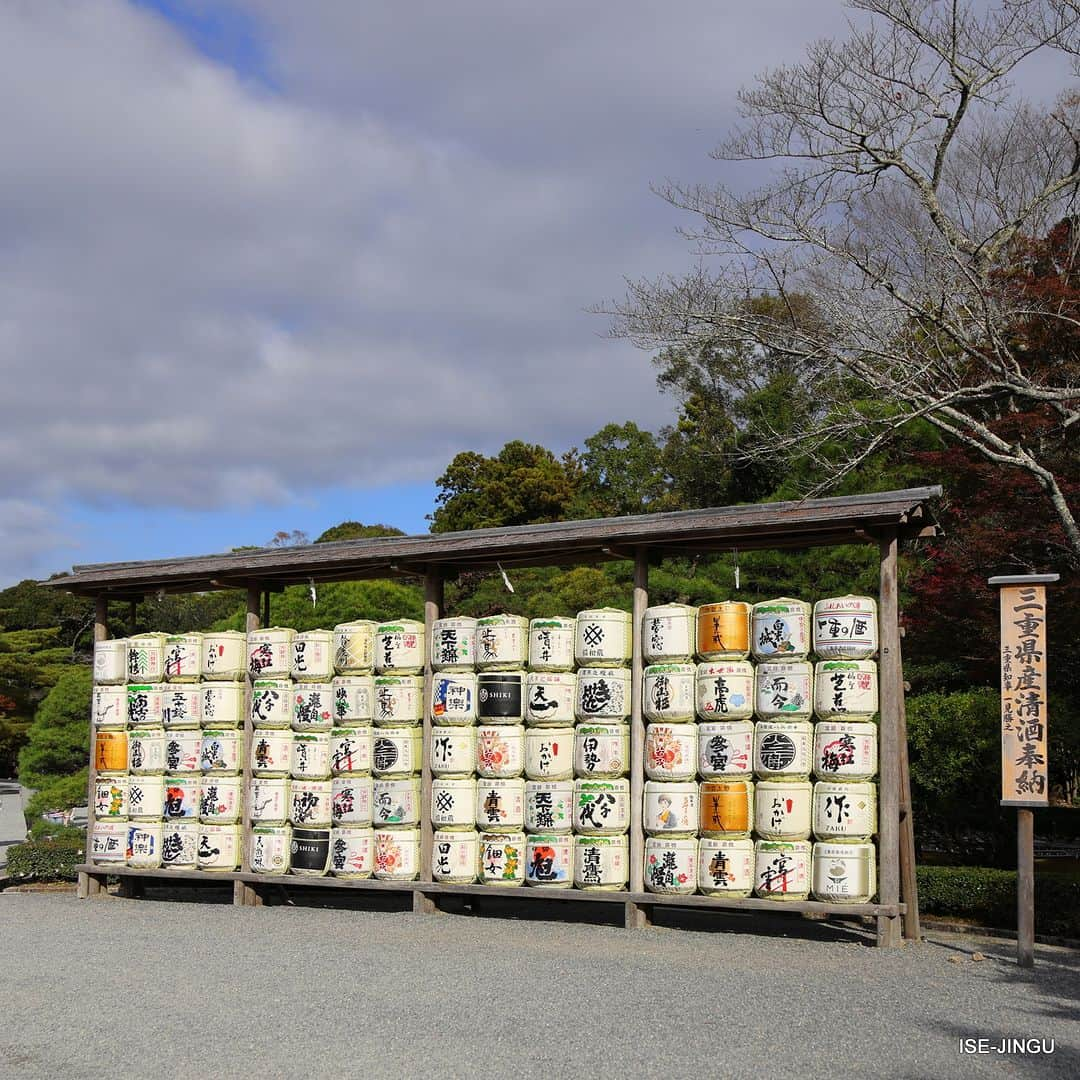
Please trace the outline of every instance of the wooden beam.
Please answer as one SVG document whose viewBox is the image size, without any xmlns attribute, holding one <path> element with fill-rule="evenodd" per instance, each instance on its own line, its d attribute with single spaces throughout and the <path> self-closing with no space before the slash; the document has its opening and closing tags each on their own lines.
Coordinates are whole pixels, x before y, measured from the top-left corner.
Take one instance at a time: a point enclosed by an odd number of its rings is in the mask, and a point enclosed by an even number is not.
<svg viewBox="0 0 1080 1080">
<path fill-rule="evenodd" d="M 643 714 L 643 648 L 642 627 L 648 602 L 648 583 L 649 569 L 647 548 L 641 546 L 635 550 L 633 597 L 632 633 L 630 763 L 631 803 L 629 841 L 630 872 L 629 879 L 631 893 L 644 893 L 644 841 L 643 820 L 645 728 Z M 632 930 L 650 925 L 651 907 L 627 900 L 625 911 L 625 925 Z"/>
</svg>

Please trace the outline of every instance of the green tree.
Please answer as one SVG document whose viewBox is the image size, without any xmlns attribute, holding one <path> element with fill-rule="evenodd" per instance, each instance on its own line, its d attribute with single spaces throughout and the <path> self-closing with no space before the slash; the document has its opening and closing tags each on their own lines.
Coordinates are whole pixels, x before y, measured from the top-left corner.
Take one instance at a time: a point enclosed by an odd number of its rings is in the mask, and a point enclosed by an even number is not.
<svg viewBox="0 0 1080 1080">
<path fill-rule="evenodd" d="M 65 672 L 42 702 L 30 727 L 29 738 L 19 755 L 19 778 L 24 785 L 43 790 L 56 781 L 85 769 L 89 754 L 90 727 L 89 720 L 92 681 L 89 667 L 78 666 Z"/>
<path fill-rule="evenodd" d="M 352 521 L 344 521 L 326 530 L 316 538 L 315 543 L 326 543 L 359 539 L 406 535 L 403 531 L 394 527 L 382 524 L 366 525 L 360 522 Z"/>
<path fill-rule="evenodd" d="M 611 517 L 647 513 L 670 508 L 669 483 L 664 470 L 660 441 L 651 433 L 641 429 L 632 421 L 621 424 L 610 423 L 585 440 L 580 460 L 582 471 L 580 496 L 570 508 L 573 517 Z"/>
</svg>

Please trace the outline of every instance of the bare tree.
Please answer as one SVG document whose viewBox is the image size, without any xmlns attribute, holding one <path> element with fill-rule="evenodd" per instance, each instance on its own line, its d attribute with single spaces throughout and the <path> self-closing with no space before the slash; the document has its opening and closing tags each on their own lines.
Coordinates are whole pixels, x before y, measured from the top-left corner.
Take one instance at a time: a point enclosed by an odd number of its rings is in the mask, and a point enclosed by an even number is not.
<svg viewBox="0 0 1080 1080">
<path fill-rule="evenodd" d="M 1075 79 L 1080 51 L 1080 4 L 1066 0 L 1001 0 L 991 9 L 960 0 L 852 0 L 848 38 L 814 42 L 802 64 L 765 71 L 739 98 L 742 123 L 712 155 L 720 161 L 769 163 L 770 182 L 746 194 L 724 187 L 665 185 L 659 194 L 697 220 L 685 233 L 697 245 L 698 265 L 684 277 L 630 283 L 626 299 L 602 310 L 614 316 L 613 332 L 647 348 L 751 350 L 793 365 L 820 396 L 818 410 L 791 430 L 775 432 L 750 452 L 818 457 L 837 479 L 859 465 L 910 422 L 919 417 L 996 464 L 1021 471 L 1043 488 L 1061 523 L 1070 556 L 1080 562 L 1080 528 L 1062 485 L 1062 460 L 1076 470 L 1080 409 L 1080 297 L 1022 287 L 1027 252 L 1062 222 L 1075 224 L 1080 177 L 1080 97 L 1073 82 L 1051 107 L 1038 107 L 1016 93 L 1019 65 L 1055 54 L 1066 57 Z M 1059 228 L 1054 274 L 1077 283 L 1080 227 Z M 1031 326 L 1047 327 L 1064 351 L 1050 363 L 1030 359 Z M 1018 437 L 1004 420 L 1033 411 L 1042 418 L 1037 437 Z"/>
</svg>

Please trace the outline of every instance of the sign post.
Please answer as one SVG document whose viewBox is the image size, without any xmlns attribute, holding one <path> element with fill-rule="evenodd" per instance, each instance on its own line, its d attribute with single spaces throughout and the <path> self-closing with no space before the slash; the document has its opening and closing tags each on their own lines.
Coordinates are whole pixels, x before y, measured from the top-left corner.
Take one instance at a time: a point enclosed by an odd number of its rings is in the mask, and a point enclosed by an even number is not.
<svg viewBox="0 0 1080 1080">
<path fill-rule="evenodd" d="M 1060 580 L 1057 574 L 990 577 L 989 584 L 1000 588 L 1001 688 L 1002 726 L 1002 806 L 1016 806 L 1018 817 L 1017 865 L 1018 877 L 1018 922 L 1017 961 L 1022 968 L 1034 965 L 1034 893 L 1033 808 L 1048 806 L 1046 585 Z"/>
</svg>

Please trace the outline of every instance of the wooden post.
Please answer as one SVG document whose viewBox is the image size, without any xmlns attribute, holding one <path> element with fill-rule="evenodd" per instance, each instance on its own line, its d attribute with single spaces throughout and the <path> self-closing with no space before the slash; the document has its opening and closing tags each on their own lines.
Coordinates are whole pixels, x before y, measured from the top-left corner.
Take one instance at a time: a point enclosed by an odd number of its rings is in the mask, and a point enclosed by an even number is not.
<svg viewBox="0 0 1080 1080">
<path fill-rule="evenodd" d="M 904 939 L 918 942 L 921 938 L 912 807 L 906 717 L 906 704 L 902 670 L 902 651 L 900 651 L 901 678 L 898 721 L 900 834 L 899 838 L 900 896 L 905 906 L 902 922 Z"/>
<path fill-rule="evenodd" d="M 95 727 L 93 713 L 93 703 L 91 703 L 90 739 L 88 773 L 87 822 L 85 857 L 88 864 L 91 860 L 92 838 L 95 824 L 94 815 L 96 776 Z M 95 643 L 108 639 L 108 600 L 103 594 L 95 597 L 95 616 L 93 639 Z M 78 876 L 77 895 L 82 899 L 100 895 L 105 889 L 105 876 L 80 872 Z"/>
<path fill-rule="evenodd" d="M 434 622 L 441 616 L 444 605 L 444 581 L 440 570 L 428 570 L 425 576 L 425 605 L 424 614 L 426 655 L 424 670 L 422 762 L 421 781 L 421 821 L 420 832 L 421 856 L 420 885 L 432 883 L 433 829 L 431 815 L 432 775 L 430 759 L 432 732 L 431 703 L 432 699 L 433 669 L 431 662 Z M 439 910 L 433 896 L 419 889 L 413 892 L 413 909 L 415 913 L 434 914 Z"/>
<path fill-rule="evenodd" d="M 1034 817 L 1032 809 L 1018 808 L 1017 815 L 1018 926 L 1017 947 L 1017 962 L 1019 967 L 1034 967 Z"/>
<path fill-rule="evenodd" d="M 643 679 L 643 647 L 642 628 L 645 611 L 648 605 L 648 553 L 646 547 L 635 548 L 634 568 L 632 646 L 632 675 L 630 751 L 631 806 L 630 811 L 629 850 L 630 867 L 629 886 L 631 892 L 637 894 L 644 892 L 644 843 L 643 818 L 645 729 L 642 707 Z M 651 907 L 627 900 L 625 907 L 625 924 L 627 928 L 641 928 L 650 925 Z"/>
<path fill-rule="evenodd" d="M 262 626 L 269 627 L 272 625 L 271 620 L 271 589 L 267 588 L 263 595 L 263 607 Z M 256 629 L 259 628 L 257 624 Z"/>
<path fill-rule="evenodd" d="M 250 857 L 252 825 L 250 815 L 250 792 L 252 777 L 250 754 L 254 725 L 251 712 L 252 688 L 252 678 L 249 671 L 246 677 L 244 704 L 242 751 L 242 853 L 241 870 L 246 873 L 250 872 Z M 260 629 L 260 591 L 258 585 L 249 585 L 247 589 L 247 609 L 245 629 L 248 634 Z M 259 892 L 244 881 L 236 880 L 234 884 L 234 904 L 241 906 L 260 906 L 262 901 Z"/>
</svg>

